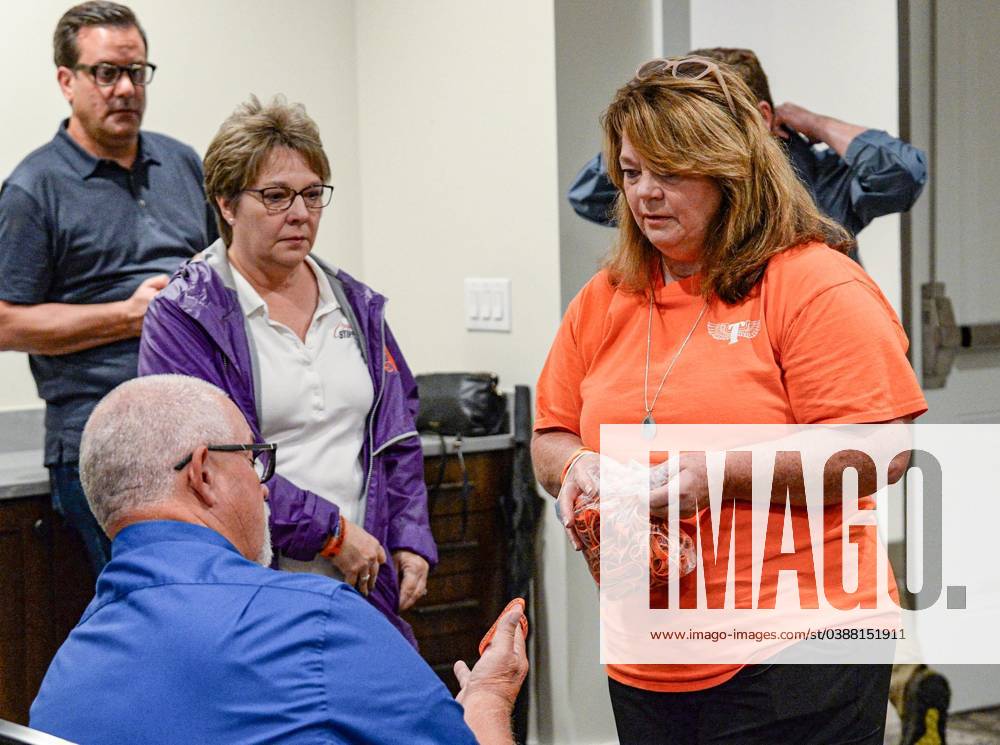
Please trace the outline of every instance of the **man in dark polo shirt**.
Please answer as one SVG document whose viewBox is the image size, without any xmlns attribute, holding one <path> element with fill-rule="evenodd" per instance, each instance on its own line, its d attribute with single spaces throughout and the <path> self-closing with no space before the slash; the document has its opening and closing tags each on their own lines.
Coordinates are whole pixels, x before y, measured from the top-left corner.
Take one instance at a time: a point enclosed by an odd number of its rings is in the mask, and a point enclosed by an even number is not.
<svg viewBox="0 0 1000 745">
<path fill-rule="evenodd" d="M 146 36 L 130 8 L 111 2 L 87 2 L 69 9 L 58 22 L 53 40 L 58 84 L 72 111 L 52 140 L 24 158 L 0 188 L 0 349 L 27 352 L 40 396 L 46 401 L 45 465 L 49 467 L 54 505 L 81 534 L 96 573 L 109 559 L 109 543 L 90 512 L 80 486 L 77 466 L 80 435 L 91 410 L 108 391 L 137 374 L 138 338 L 147 304 L 181 262 L 217 239 L 216 227 L 203 192 L 201 162 L 192 148 L 163 135 L 140 131 L 147 89 L 156 67 L 148 62 Z"/>
</svg>

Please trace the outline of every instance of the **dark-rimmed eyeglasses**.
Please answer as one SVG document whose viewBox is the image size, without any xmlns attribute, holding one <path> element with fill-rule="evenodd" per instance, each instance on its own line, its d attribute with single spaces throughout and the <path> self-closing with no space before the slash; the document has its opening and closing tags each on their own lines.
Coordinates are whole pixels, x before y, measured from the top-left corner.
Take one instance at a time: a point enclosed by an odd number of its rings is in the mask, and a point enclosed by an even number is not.
<svg viewBox="0 0 1000 745">
<path fill-rule="evenodd" d="M 255 443 L 253 444 L 232 444 L 210 445 L 206 446 L 207 451 L 222 452 L 252 452 L 252 464 L 261 484 L 271 479 L 275 471 L 277 443 Z M 192 460 L 194 454 L 193 452 L 172 467 L 177 471 L 183 470 Z"/>
<path fill-rule="evenodd" d="M 278 186 L 259 189 L 243 189 L 242 191 L 254 194 L 270 213 L 280 213 L 290 209 L 296 197 L 301 196 L 305 207 L 312 211 L 320 211 L 331 202 L 334 187 L 330 185 L 313 185 L 297 191 L 287 187 Z"/>
<path fill-rule="evenodd" d="M 150 83 L 154 76 L 157 65 L 150 63 L 138 63 L 130 65 L 117 65 L 109 63 L 99 63 L 92 65 L 86 65 L 78 64 L 73 67 L 74 71 L 88 71 L 98 87 L 110 87 L 116 85 L 123 73 L 127 74 L 134 86 L 144 86 Z"/>
<path fill-rule="evenodd" d="M 712 73 L 724 95 L 730 110 L 735 117 L 736 111 L 735 106 L 718 64 L 714 61 L 700 56 L 688 56 L 686 57 L 655 59 L 645 63 L 636 70 L 635 78 L 642 80 L 657 74 L 670 73 L 676 78 L 687 78 L 699 80 Z"/>
</svg>

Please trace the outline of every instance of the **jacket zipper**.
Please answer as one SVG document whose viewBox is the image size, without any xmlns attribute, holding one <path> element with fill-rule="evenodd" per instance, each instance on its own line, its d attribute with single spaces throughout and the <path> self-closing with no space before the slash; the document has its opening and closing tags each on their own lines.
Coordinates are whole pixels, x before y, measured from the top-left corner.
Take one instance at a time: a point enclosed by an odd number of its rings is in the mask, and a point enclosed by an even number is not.
<svg viewBox="0 0 1000 745">
<path fill-rule="evenodd" d="M 404 440 L 409 439 L 415 436 L 419 437 L 419 433 L 416 429 L 411 431 L 405 432 L 387 441 L 377 450 L 375 454 L 380 454 L 388 448 L 397 443 Z"/>
<path fill-rule="evenodd" d="M 385 329 L 384 306 L 380 311 L 380 343 L 381 351 L 380 380 L 379 392 L 371 411 L 368 428 L 368 443 L 370 454 L 368 468 L 363 495 L 365 506 L 365 517 L 362 522 L 367 524 L 368 510 L 368 497 L 372 472 L 376 455 L 374 447 L 374 423 L 378 407 L 381 401 L 385 386 L 385 363 L 386 359 L 385 352 Z"/>
</svg>

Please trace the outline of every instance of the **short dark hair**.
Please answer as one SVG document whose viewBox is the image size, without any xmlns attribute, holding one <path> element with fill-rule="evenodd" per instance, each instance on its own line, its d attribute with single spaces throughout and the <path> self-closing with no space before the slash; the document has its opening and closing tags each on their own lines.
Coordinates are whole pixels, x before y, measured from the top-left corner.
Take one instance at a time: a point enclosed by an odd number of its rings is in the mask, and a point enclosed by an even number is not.
<svg viewBox="0 0 1000 745">
<path fill-rule="evenodd" d="M 730 66 L 748 86 L 758 100 L 766 102 L 773 107 L 774 106 L 767 77 L 762 68 L 759 60 L 752 50 L 740 48 L 715 47 L 693 50 L 688 54 L 705 57 L 722 62 Z"/>
<path fill-rule="evenodd" d="M 107 26 L 123 28 L 134 27 L 139 31 L 148 55 L 148 42 L 145 32 L 131 9 L 123 5 L 105 0 L 92 0 L 75 6 L 66 11 L 60 19 L 56 27 L 53 38 L 54 60 L 56 66 L 72 68 L 79 62 L 78 34 L 81 28 L 95 26 Z"/>
</svg>

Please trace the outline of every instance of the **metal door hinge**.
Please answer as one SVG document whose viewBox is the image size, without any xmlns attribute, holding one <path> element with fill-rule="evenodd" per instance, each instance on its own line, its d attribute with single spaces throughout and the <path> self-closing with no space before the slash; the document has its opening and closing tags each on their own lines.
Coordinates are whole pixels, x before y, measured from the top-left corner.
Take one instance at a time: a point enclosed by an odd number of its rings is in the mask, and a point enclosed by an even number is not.
<svg viewBox="0 0 1000 745">
<path fill-rule="evenodd" d="M 961 342 L 961 333 L 956 323 L 952 303 L 945 293 L 944 282 L 924 283 L 921 288 L 923 387 L 927 389 L 938 389 L 944 387 Z"/>
<path fill-rule="evenodd" d="M 926 283 L 921 287 L 922 301 L 922 336 L 923 388 L 928 389 L 943 388 L 957 352 L 994 352 L 1000 349 L 1000 326 L 999 322 L 962 325 L 956 323 L 952 302 L 946 297 L 944 283 Z"/>
</svg>

